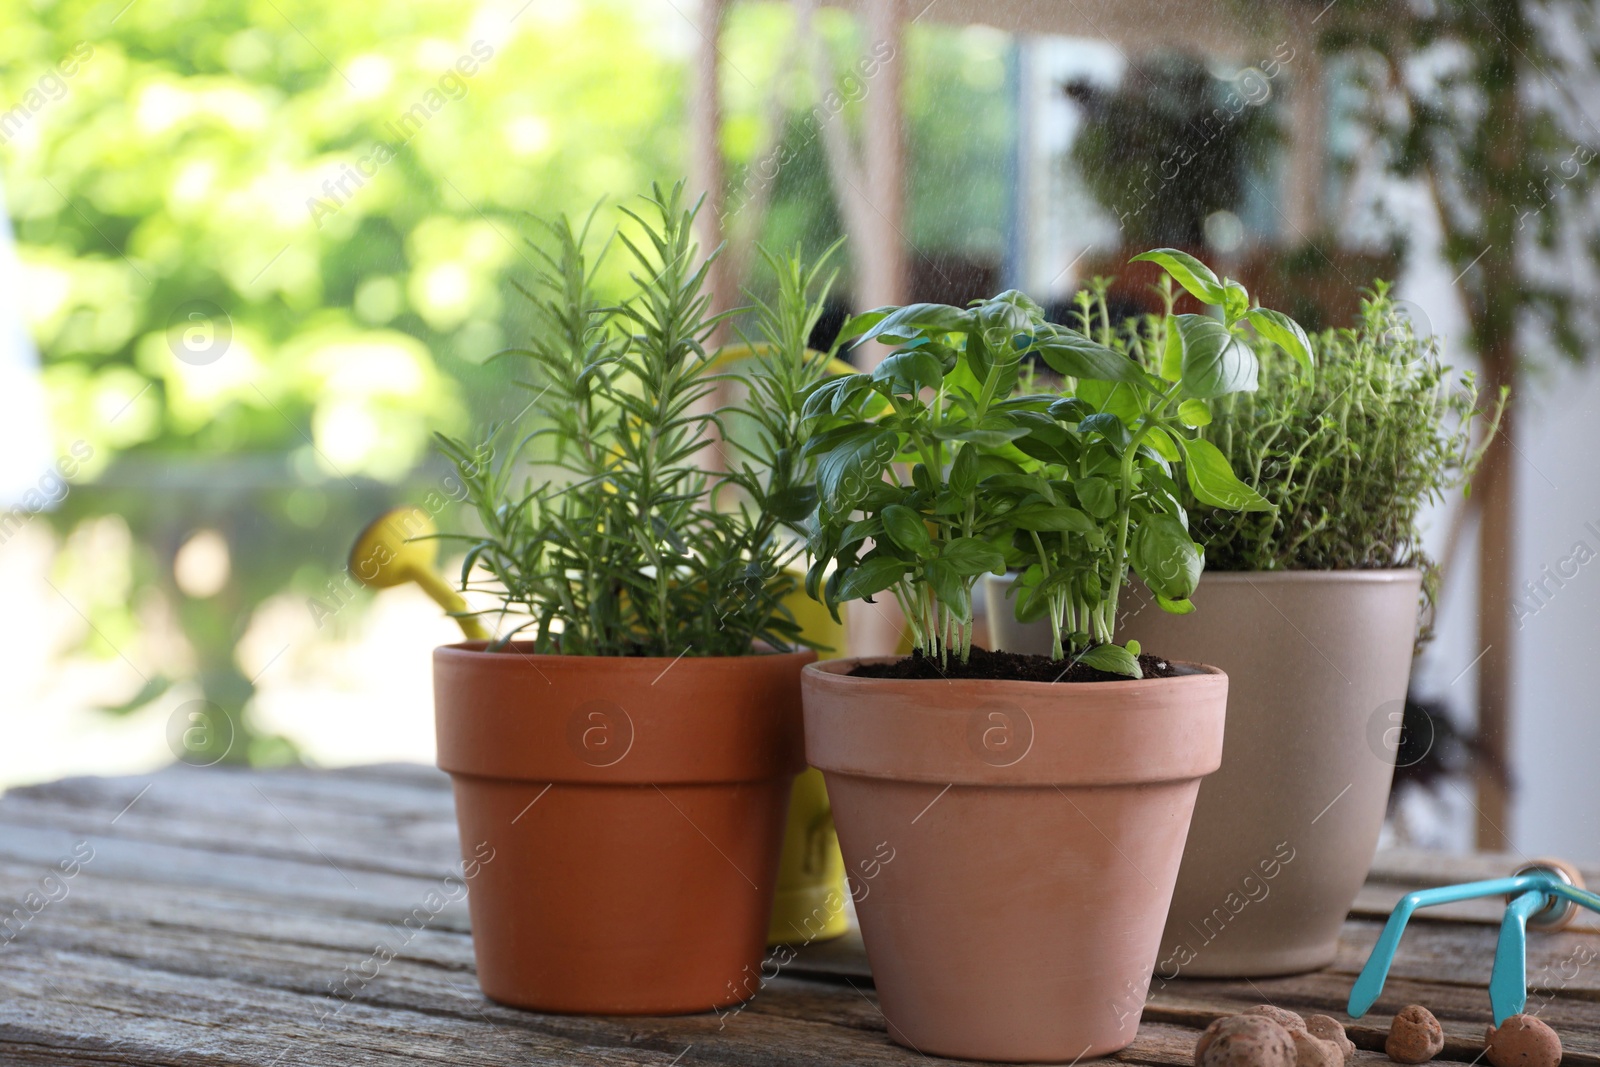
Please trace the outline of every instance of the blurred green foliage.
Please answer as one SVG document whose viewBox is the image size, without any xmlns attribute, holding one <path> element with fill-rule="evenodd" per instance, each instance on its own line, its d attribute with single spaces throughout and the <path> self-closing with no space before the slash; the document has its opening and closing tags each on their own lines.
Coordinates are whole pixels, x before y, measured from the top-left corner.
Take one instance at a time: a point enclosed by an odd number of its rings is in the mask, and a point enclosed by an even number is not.
<svg viewBox="0 0 1600 1067">
<path fill-rule="evenodd" d="M 528 271 L 521 212 L 578 214 L 685 173 L 687 62 L 699 38 L 674 6 L 631 0 L 546 0 L 462 5 L 434 0 L 334 4 L 293 0 L 0 0 L 0 176 L 26 280 L 20 299 L 42 358 L 58 453 L 82 439 L 94 452 L 53 522 L 65 534 L 96 517 L 119 516 L 131 535 L 128 579 L 85 593 L 91 647 L 139 663 L 124 711 L 162 695 L 171 681 L 195 679 L 202 696 L 234 715 L 241 738 L 227 758 L 288 759 L 293 748 L 253 732 L 246 713 L 255 687 L 237 661 L 236 646 L 261 604 L 286 590 L 336 608 L 356 598 L 340 575 L 349 538 L 371 514 L 440 487 L 447 468 L 428 451 L 429 435 L 507 417 L 526 401 L 491 355 L 527 328 L 508 281 Z M 1009 101 L 995 66 L 1003 38 L 916 26 L 905 50 L 913 157 L 926 144 L 940 168 L 914 186 L 912 241 L 933 246 L 978 231 L 997 255 L 1005 186 L 994 170 Z M 796 72 L 791 7 L 743 3 L 732 11 L 723 44 L 730 182 L 768 144 L 774 113 L 792 136 L 818 88 Z M 810 144 L 779 179 L 768 212 L 735 222 L 776 246 L 820 249 L 839 232 L 818 143 Z M 174 557 L 198 529 L 216 529 L 229 545 L 232 576 L 221 591 L 195 596 L 174 579 Z M 828 10 L 818 26 L 841 72 L 863 48 L 849 16 Z M 143 638 L 152 602 L 180 624 L 189 649 L 178 656 Z M 623 257 L 610 257 L 600 294 L 621 289 Z M 963 139 L 949 132 L 948 113 L 971 115 L 975 128 Z M 858 128 L 859 99 L 839 119 Z"/>
</svg>

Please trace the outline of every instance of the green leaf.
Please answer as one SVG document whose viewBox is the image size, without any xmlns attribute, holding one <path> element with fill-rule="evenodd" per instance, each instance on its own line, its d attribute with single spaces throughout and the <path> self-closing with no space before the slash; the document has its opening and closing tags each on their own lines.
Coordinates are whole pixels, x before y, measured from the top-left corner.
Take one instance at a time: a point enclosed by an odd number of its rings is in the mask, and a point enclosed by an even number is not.
<svg viewBox="0 0 1600 1067">
<path fill-rule="evenodd" d="M 1007 336 L 997 336 L 998 345 L 991 344 L 989 337 L 979 330 L 972 330 L 966 335 L 965 352 L 968 365 L 983 389 L 987 388 L 991 396 L 997 398 L 1008 396 L 1012 391 L 1019 376 L 1021 352 L 1015 348 Z"/>
<path fill-rule="evenodd" d="M 1113 383 L 1089 380 L 1079 382 L 1075 393 L 1096 410 L 1113 413 L 1130 424 L 1140 417 L 1144 409 L 1139 392 L 1147 387 L 1143 382 L 1138 385 L 1123 382 Z"/>
<path fill-rule="evenodd" d="M 1169 382 L 1178 382 L 1181 376 L 1183 356 L 1183 338 L 1172 316 L 1168 316 L 1165 324 L 1166 328 L 1164 344 L 1159 373 L 1161 378 Z"/>
<path fill-rule="evenodd" d="M 976 537 L 960 537 L 946 543 L 941 550 L 939 559 L 962 576 L 974 576 L 988 572 L 1002 574 L 1005 570 L 1005 562 L 1003 554 L 991 544 Z"/>
<path fill-rule="evenodd" d="M 1030 431 L 1027 426 L 1017 426 L 989 428 L 966 428 L 941 426 L 934 431 L 934 438 L 941 440 L 957 441 L 973 443 L 983 448 L 997 448 L 1028 435 Z"/>
<path fill-rule="evenodd" d="M 883 519 L 879 516 L 870 516 L 864 519 L 848 523 L 839 534 L 836 552 L 845 549 L 862 542 L 869 538 L 876 538 L 883 534 Z"/>
<path fill-rule="evenodd" d="M 1198 500 L 1212 506 L 1234 511 L 1274 511 L 1274 507 L 1255 490 L 1236 477 L 1223 453 L 1214 445 L 1204 439 L 1186 440 L 1179 437 L 1179 442 L 1186 452 L 1185 475 L 1190 489 Z"/>
<path fill-rule="evenodd" d="M 1202 553 L 1182 523 L 1174 515 L 1157 513 L 1144 518 L 1135 530 L 1129 558 L 1136 573 L 1154 593 L 1172 600 L 1185 599 L 1191 595 L 1198 584 L 1204 566 Z"/>
<path fill-rule="evenodd" d="M 1211 398 L 1241 391 L 1254 391 L 1258 383 L 1258 363 L 1253 353 L 1236 339 L 1222 323 L 1208 317 L 1196 315 L 1180 315 L 1175 319 L 1182 338 L 1184 350 L 1181 377 L 1184 390 L 1190 397 Z"/>
<path fill-rule="evenodd" d="M 1237 282 L 1230 279 L 1224 282 L 1224 302 L 1223 307 L 1226 320 L 1231 324 L 1245 317 L 1249 309 L 1249 296 L 1247 290 Z"/>
<path fill-rule="evenodd" d="M 1098 477 L 1089 477 L 1072 482 L 1073 487 L 1079 501 L 1088 512 L 1096 518 L 1104 520 L 1110 518 L 1116 511 L 1116 490 L 1109 480 Z"/>
<path fill-rule="evenodd" d="M 978 485 L 978 457 L 976 448 L 969 446 L 960 447 L 952 463 L 949 481 L 950 488 L 958 497 L 969 498 Z"/>
<path fill-rule="evenodd" d="M 937 388 L 944 376 L 944 370 L 937 356 L 932 353 L 918 349 L 893 353 L 884 359 L 873 371 L 871 377 L 873 381 L 888 383 L 891 389 L 897 393 L 915 395 L 921 388 Z"/>
<path fill-rule="evenodd" d="M 1104 672 L 1122 675 L 1135 679 L 1143 678 L 1142 670 L 1135 655 L 1122 646 L 1109 643 L 1093 646 L 1077 657 L 1078 662 Z"/>
<path fill-rule="evenodd" d="M 1171 600 L 1156 594 L 1157 603 L 1161 610 L 1168 613 L 1178 615 L 1186 615 L 1195 612 L 1195 605 L 1188 599 Z"/>
<path fill-rule="evenodd" d="M 1142 368 L 1132 359 L 1107 347 L 1095 343 L 1076 331 L 1054 324 L 1046 323 L 1041 326 L 1035 336 L 1033 348 L 1052 369 L 1065 376 L 1098 381 L 1141 383 L 1147 378 Z"/>
<path fill-rule="evenodd" d="M 864 495 L 871 482 L 878 480 L 882 472 L 898 451 L 898 433 L 888 429 L 877 429 L 869 435 L 855 436 L 831 450 L 819 460 L 816 470 L 817 486 L 824 504 L 834 512 L 850 511 Z"/>
<path fill-rule="evenodd" d="M 867 560 L 858 566 L 844 571 L 837 589 L 836 600 L 844 601 L 868 598 L 895 585 L 909 568 L 903 561 L 888 556 L 877 556 Z"/>
<path fill-rule="evenodd" d="M 1041 503 L 1021 507 L 1007 514 L 1004 519 L 1020 529 L 1043 532 L 1065 532 L 1088 533 L 1097 528 L 1094 522 L 1083 512 L 1066 505 L 1056 506 Z"/>
<path fill-rule="evenodd" d="M 951 564 L 939 560 L 935 560 L 925 565 L 923 572 L 938 601 L 952 611 L 962 623 L 969 622 L 972 617 L 971 590 L 970 578 L 964 576 Z"/>
<path fill-rule="evenodd" d="M 1224 305 L 1226 299 L 1223 284 L 1207 266 L 1189 254 L 1170 248 L 1162 248 L 1145 252 L 1132 258 L 1129 262 L 1153 262 L 1159 264 L 1189 293 L 1204 303 L 1220 306 Z"/>
<path fill-rule="evenodd" d="M 1212 420 L 1212 414 L 1209 406 L 1205 401 L 1194 398 L 1184 400 L 1180 403 L 1177 411 L 1179 419 L 1183 424 L 1192 428 L 1199 428 L 1210 424 Z"/>
<path fill-rule="evenodd" d="M 1120 451 L 1129 443 L 1131 436 L 1126 426 L 1117 415 L 1107 412 L 1100 412 L 1083 419 L 1078 426 L 1079 432 L 1096 432 L 1112 443 Z"/>
<path fill-rule="evenodd" d="M 1045 618 L 1051 609 L 1049 597 L 1040 593 L 1037 588 L 1037 583 L 1025 586 L 1020 579 L 1012 585 L 1010 592 L 1014 597 L 1013 614 L 1017 621 L 1025 623 L 1037 621 Z M 1030 570 L 1038 571 L 1036 563 Z"/>
<path fill-rule="evenodd" d="M 815 510 L 818 500 L 817 488 L 813 485 L 790 485 L 768 496 L 765 501 L 767 510 L 781 523 L 797 523 L 805 519 Z"/>
<path fill-rule="evenodd" d="M 968 311 L 942 304 L 918 303 L 894 309 L 858 337 L 858 343 L 872 340 L 882 336 L 907 337 L 918 331 L 926 331 L 935 333 L 967 331 L 972 325 L 975 317 Z"/>
<path fill-rule="evenodd" d="M 1279 312 L 1264 308 L 1256 308 L 1248 313 L 1248 320 L 1260 335 L 1287 351 L 1300 365 L 1308 375 L 1314 374 L 1314 358 L 1309 339 L 1301 326 L 1293 319 Z"/>
<path fill-rule="evenodd" d="M 1182 457 L 1171 437 L 1166 431 L 1157 426 L 1150 428 L 1146 435 L 1145 440 L 1160 457 L 1170 463 L 1181 462 Z"/>
<path fill-rule="evenodd" d="M 899 547 L 920 557 L 929 557 L 935 552 L 923 518 L 916 511 L 903 505 L 894 504 L 886 507 L 882 513 L 883 524 L 888 537 Z"/>
<path fill-rule="evenodd" d="M 1047 410 L 1047 414 L 1052 418 L 1060 422 L 1077 423 L 1095 413 L 1095 409 L 1088 402 L 1078 397 L 1074 396 L 1057 400 L 1051 404 Z"/>
<path fill-rule="evenodd" d="M 891 313 L 897 309 L 893 306 L 883 306 L 857 315 L 846 321 L 841 328 L 838 337 L 841 342 L 845 342 L 866 332 L 879 324 Z"/>
</svg>

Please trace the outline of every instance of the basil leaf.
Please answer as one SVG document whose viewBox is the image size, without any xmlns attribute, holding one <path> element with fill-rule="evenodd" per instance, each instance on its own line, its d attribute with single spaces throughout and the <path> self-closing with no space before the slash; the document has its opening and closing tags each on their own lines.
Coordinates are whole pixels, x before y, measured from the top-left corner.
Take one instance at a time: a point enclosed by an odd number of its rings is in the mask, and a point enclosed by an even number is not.
<svg viewBox="0 0 1600 1067">
<path fill-rule="evenodd" d="M 888 315 L 896 310 L 894 306 L 884 306 L 856 315 L 844 323 L 838 335 L 838 339 L 842 342 L 858 336 L 875 327 L 885 319 Z"/>
<path fill-rule="evenodd" d="M 1181 376 L 1183 353 L 1183 338 L 1172 316 L 1168 316 L 1165 325 L 1166 331 L 1159 372 L 1161 378 L 1169 382 L 1178 382 Z"/>
<path fill-rule="evenodd" d="M 1275 507 L 1253 489 L 1235 476 L 1226 458 L 1216 446 L 1202 439 L 1189 440 L 1178 438 L 1186 454 L 1185 475 L 1190 489 L 1198 500 L 1212 506 L 1234 511 L 1274 511 Z"/>
<path fill-rule="evenodd" d="M 887 383 L 894 392 L 915 395 L 921 388 L 937 388 L 944 376 L 944 370 L 938 357 L 930 352 L 915 349 L 890 354 L 874 370 L 870 376 L 873 381 Z"/>
<path fill-rule="evenodd" d="M 1184 400 L 1180 403 L 1177 412 L 1179 419 L 1183 424 L 1192 428 L 1199 428 L 1208 425 L 1212 420 L 1212 414 L 1209 406 L 1202 400 L 1194 398 Z"/>
<path fill-rule="evenodd" d="M 1047 410 L 1047 414 L 1052 418 L 1060 422 L 1077 423 L 1095 413 L 1095 409 L 1084 400 L 1074 396 L 1061 399 L 1052 403 Z"/>
<path fill-rule="evenodd" d="M 1165 430 L 1158 426 L 1150 428 L 1146 435 L 1145 440 L 1156 454 L 1169 463 L 1181 462 L 1182 457 L 1171 437 Z"/>
<path fill-rule="evenodd" d="M 885 531 L 895 545 L 920 557 L 932 556 L 934 550 L 931 539 L 922 517 L 914 510 L 903 505 L 893 504 L 883 508 L 882 517 Z"/>
<path fill-rule="evenodd" d="M 1260 335 L 1287 351 L 1300 365 L 1308 375 L 1314 374 L 1314 358 L 1309 339 L 1301 326 L 1293 319 L 1279 312 L 1264 308 L 1256 308 L 1248 313 L 1248 320 Z"/>
<path fill-rule="evenodd" d="M 1116 491 L 1111 482 L 1106 479 L 1098 477 L 1091 477 L 1074 481 L 1073 487 L 1079 501 L 1088 512 L 1096 518 L 1104 520 L 1111 517 L 1116 512 Z"/>
<path fill-rule="evenodd" d="M 1083 419 L 1078 426 L 1079 432 L 1096 432 L 1114 444 L 1119 452 L 1129 443 L 1131 436 L 1126 426 L 1117 415 L 1107 412 L 1100 412 Z"/>
<path fill-rule="evenodd" d="M 1185 391 L 1190 397 L 1211 398 L 1241 391 L 1254 391 L 1258 384 L 1258 363 L 1254 354 L 1236 339 L 1222 323 L 1208 317 L 1196 315 L 1181 315 L 1176 317 L 1176 323 L 1182 336 L 1183 354 L 1181 381 Z"/>
<path fill-rule="evenodd" d="M 972 617 L 972 610 L 970 584 L 954 566 L 941 560 L 934 560 L 925 565 L 923 572 L 938 601 L 952 611 L 960 622 L 969 622 Z"/>
<path fill-rule="evenodd" d="M 1207 304 L 1221 306 L 1225 304 L 1226 297 L 1223 284 L 1207 266 L 1187 253 L 1172 248 L 1162 248 L 1149 251 L 1133 257 L 1129 262 L 1154 262 L 1161 266 L 1190 294 Z"/>
<path fill-rule="evenodd" d="M 1230 324 L 1244 318 L 1249 309 L 1249 295 L 1243 286 L 1233 280 L 1226 280 L 1223 287 L 1224 295 L 1223 309 L 1226 319 Z"/>
<path fill-rule="evenodd" d="M 965 498 L 971 495 L 978 485 L 978 462 L 977 449 L 970 447 L 961 447 L 952 462 L 949 480 L 950 489 L 959 497 Z"/>
<path fill-rule="evenodd" d="M 1156 593 L 1157 603 L 1161 610 L 1170 614 L 1183 615 L 1192 614 L 1195 610 L 1195 605 L 1188 599 L 1170 600 Z"/>
<path fill-rule="evenodd" d="M 1108 643 L 1094 646 L 1080 655 L 1078 661 L 1098 670 L 1138 679 L 1143 677 L 1142 670 L 1135 655 L 1122 646 Z"/>
<path fill-rule="evenodd" d="M 765 502 L 767 510 L 781 523 L 797 523 L 809 516 L 816 508 L 818 497 L 816 487 L 812 485 L 790 485 L 768 496 Z"/>
<path fill-rule="evenodd" d="M 989 572 L 1000 574 L 1005 572 L 1005 562 L 1003 554 L 991 544 L 976 537 L 960 537 L 945 543 L 938 559 L 963 576 L 974 576 Z"/>
<path fill-rule="evenodd" d="M 869 598 L 875 594 L 887 590 L 898 582 L 908 569 L 907 564 L 898 559 L 886 556 L 876 556 L 865 561 L 857 567 L 841 572 L 843 576 L 838 585 L 836 599 L 843 601 Z"/>
<path fill-rule="evenodd" d="M 1088 380 L 1140 383 L 1146 379 L 1145 372 L 1135 361 L 1111 349 L 1093 342 L 1076 331 L 1055 324 L 1045 323 L 1040 326 L 1034 340 L 1033 350 L 1055 371 L 1065 376 Z"/>
<path fill-rule="evenodd" d="M 965 310 L 941 304 L 917 303 L 891 310 L 879 321 L 859 336 L 858 343 L 869 341 L 883 335 L 906 336 L 909 332 L 924 331 L 938 333 L 967 331 L 973 323 L 973 315 Z"/>
<path fill-rule="evenodd" d="M 846 512 L 852 509 L 865 494 L 871 482 L 878 480 L 885 468 L 898 452 L 898 433 L 888 429 L 878 429 L 869 434 L 855 436 L 826 453 L 817 464 L 816 479 L 819 492 L 825 505 L 834 512 Z"/>
<path fill-rule="evenodd" d="M 1187 599 L 1197 586 L 1204 565 L 1202 554 L 1184 526 L 1175 516 L 1157 512 L 1140 522 L 1135 532 L 1129 558 L 1137 574 L 1154 593 L 1173 601 Z"/>
<path fill-rule="evenodd" d="M 1069 506 L 1052 506 L 1045 504 L 1034 504 L 1019 508 L 1007 515 L 1006 520 L 1020 529 L 1041 532 L 1066 532 L 1087 533 L 1097 528 L 1094 523 L 1084 512 Z"/>
</svg>

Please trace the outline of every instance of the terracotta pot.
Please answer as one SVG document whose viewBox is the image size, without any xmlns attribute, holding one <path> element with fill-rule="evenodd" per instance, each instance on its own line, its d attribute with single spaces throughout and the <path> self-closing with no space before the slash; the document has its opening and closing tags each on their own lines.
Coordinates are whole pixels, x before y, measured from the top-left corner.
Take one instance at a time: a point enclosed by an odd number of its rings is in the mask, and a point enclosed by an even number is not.
<svg viewBox="0 0 1600 1067">
<path fill-rule="evenodd" d="M 803 673 L 808 760 L 824 773 L 881 1007 L 894 1040 L 927 1054 L 1010 1061 L 1067 1061 L 1122 1049 L 1134 1039 L 1199 781 L 1219 764 L 1228 679 L 1212 667 L 1172 679 L 1061 685 L 1012 681 L 906 681 L 848 677 L 858 659 L 809 665 Z"/>
<path fill-rule="evenodd" d="M 1193 598 L 1198 610 L 1187 617 L 1164 614 L 1136 584 L 1125 599 L 1118 639 L 1137 638 L 1151 653 L 1215 664 L 1231 678 L 1227 733 L 1221 770 L 1203 783 L 1156 970 L 1158 979 L 1186 976 L 1269 976 L 1314 970 L 1334 960 L 1339 930 L 1368 872 L 1384 818 L 1415 635 L 1421 572 L 1413 570 L 1374 571 L 1206 572 Z M 1049 647 L 1048 627 L 1023 630 L 997 582 L 990 587 L 991 611 L 1009 622 L 1003 647 L 1024 652 Z"/>
<path fill-rule="evenodd" d="M 439 766 L 452 775 L 463 855 L 479 861 L 468 897 L 479 982 L 486 996 L 506 1004 L 549 1012 L 668 1014 L 706 1011 L 747 999 L 758 986 L 791 783 L 804 766 L 797 675 L 813 652 L 738 657 L 614 658 L 533 655 L 524 649 L 491 653 L 473 641 L 434 650 L 434 680 Z"/>
</svg>

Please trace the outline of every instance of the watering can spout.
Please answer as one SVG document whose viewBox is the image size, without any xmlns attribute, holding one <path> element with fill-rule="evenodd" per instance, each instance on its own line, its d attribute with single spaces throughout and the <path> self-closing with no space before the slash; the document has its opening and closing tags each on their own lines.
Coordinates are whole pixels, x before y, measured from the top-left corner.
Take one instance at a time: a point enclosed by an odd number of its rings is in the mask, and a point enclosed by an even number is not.
<svg viewBox="0 0 1600 1067">
<path fill-rule="evenodd" d="M 422 508 L 412 505 L 393 509 L 377 517 L 358 534 L 349 555 L 349 572 L 366 587 L 378 589 L 414 582 L 455 620 L 468 640 L 488 640 L 490 635 L 472 614 L 465 600 L 434 570 L 436 551 L 430 540 L 438 532 L 431 518 Z"/>
</svg>

